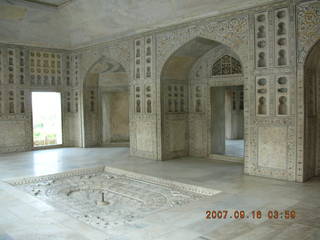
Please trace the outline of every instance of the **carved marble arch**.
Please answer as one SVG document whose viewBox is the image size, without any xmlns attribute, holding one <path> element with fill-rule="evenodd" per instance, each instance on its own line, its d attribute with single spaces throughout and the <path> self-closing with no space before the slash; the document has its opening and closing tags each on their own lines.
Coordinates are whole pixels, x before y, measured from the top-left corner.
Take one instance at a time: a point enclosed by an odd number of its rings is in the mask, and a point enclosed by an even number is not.
<svg viewBox="0 0 320 240">
<path fill-rule="evenodd" d="M 102 56 L 88 68 L 88 70 L 85 75 L 84 82 L 84 87 L 88 87 L 97 85 L 99 81 L 93 81 L 90 77 L 90 75 L 106 73 L 123 73 L 127 75 L 128 75 L 126 69 L 118 62 L 112 59 L 105 56 Z"/>
<path fill-rule="evenodd" d="M 320 176 L 320 162 L 319 158 L 320 154 L 320 151 L 318 147 L 320 143 L 320 114 L 319 110 L 320 100 L 320 93 L 319 89 L 320 85 L 320 40 L 313 46 L 306 59 L 304 66 L 304 133 L 304 146 L 303 169 L 303 176 L 304 180 L 308 180 L 314 176 Z"/>
<path fill-rule="evenodd" d="M 206 110 L 205 106 L 207 105 L 206 90 L 201 86 L 197 88 L 193 88 L 192 81 L 192 71 L 199 61 L 216 49 L 220 54 L 227 52 L 233 52 L 229 47 L 219 42 L 205 38 L 200 37 L 196 37 L 181 46 L 173 52 L 163 65 L 160 75 L 161 119 L 161 155 L 163 160 L 187 156 L 194 153 L 198 156 L 205 157 L 209 154 L 207 147 L 208 143 L 206 124 Z M 202 124 L 195 126 L 193 121 L 189 121 L 186 114 L 195 112 L 202 113 Z M 203 132 L 204 134 L 195 139 L 189 129 L 196 129 L 193 131 Z M 233 56 L 237 54 L 232 53 L 232 61 L 240 62 L 237 57 Z M 207 75 L 207 67 L 205 66 L 202 71 Z M 193 89 L 197 89 L 196 93 Z M 223 52 L 218 50 L 223 49 Z M 212 57 L 212 54 L 207 57 Z"/>
<path fill-rule="evenodd" d="M 173 51 L 171 55 L 165 60 L 160 71 L 160 79 L 161 81 L 166 78 L 173 78 L 168 76 L 168 72 L 176 72 L 176 75 L 181 75 L 176 71 L 180 71 L 184 75 L 186 71 L 190 72 L 194 71 L 194 67 L 198 67 L 200 60 L 205 58 L 208 59 L 208 62 L 214 63 L 216 62 L 225 55 L 229 56 L 233 59 L 232 61 L 236 62 L 240 65 L 235 64 L 235 66 L 240 67 L 242 74 L 242 67 L 240 63 L 240 59 L 236 53 L 228 46 L 220 42 L 208 38 L 200 37 L 195 37 L 182 45 Z M 185 63 L 184 68 L 176 69 L 176 63 L 179 56 L 185 58 L 186 62 Z M 207 75 L 211 77 L 211 73 Z M 189 56 L 189 61 L 186 60 Z M 171 66 L 174 69 L 170 69 Z M 211 64 L 212 69 L 213 64 Z M 233 71 L 238 71 L 237 69 Z M 214 52 L 214 54 L 211 53 Z"/>
<path fill-rule="evenodd" d="M 105 107 L 107 109 L 106 103 L 108 97 L 107 94 L 118 93 L 127 93 L 129 98 L 129 80 L 128 74 L 123 66 L 116 61 L 105 56 L 102 56 L 101 58 L 91 65 L 85 75 L 83 86 L 83 132 L 84 130 L 83 139 L 83 143 L 84 147 L 99 146 L 111 142 L 111 137 L 110 132 L 111 122 L 106 123 L 105 121 L 112 121 L 104 116 L 107 114 L 111 116 L 111 112 L 106 113 Z"/>
<path fill-rule="evenodd" d="M 305 121 L 304 116 L 305 118 L 304 110 L 305 112 L 304 95 L 305 75 L 304 70 L 305 72 L 304 66 L 306 65 L 307 59 L 313 48 L 316 45 L 320 38 L 320 20 L 319 1 L 303 1 L 296 6 L 297 22 L 297 63 L 298 61 L 297 70 L 297 98 L 296 102 L 297 106 L 296 108 L 297 114 L 297 136 L 291 139 L 292 143 L 297 139 L 296 181 L 301 182 L 306 181 L 304 165 L 305 167 L 305 153 L 304 144 L 305 140 L 304 131 Z"/>
<path fill-rule="evenodd" d="M 236 59 L 228 55 L 224 55 L 218 60 L 214 63 L 211 69 L 211 75 L 214 76 L 226 75 L 241 74 L 242 72 L 242 68 L 240 62 Z"/>
</svg>

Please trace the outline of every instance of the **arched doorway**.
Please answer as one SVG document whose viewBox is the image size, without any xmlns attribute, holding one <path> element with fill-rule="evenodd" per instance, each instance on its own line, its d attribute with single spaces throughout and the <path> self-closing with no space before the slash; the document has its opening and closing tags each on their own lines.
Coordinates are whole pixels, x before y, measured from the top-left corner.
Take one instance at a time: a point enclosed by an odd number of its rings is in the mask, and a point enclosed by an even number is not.
<svg viewBox="0 0 320 240">
<path fill-rule="evenodd" d="M 161 127 L 162 155 L 163 160 L 187 156 L 208 157 L 212 154 L 212 148 L 213 140 L 217 138 L 218 133 L 213 131 L 212 120 L 217 115 L 217 111 L 213 111 L 212 93 L 213 88 L 218 87 L 228 87 L 232 88 L 243 87 L 244 79 L 242 74 L 235 70 L 233 75 L 232 68 L 230 73 L 223 76 L 219 74 L 213 73 L 214 67 L 229 66 L 227 63 L 213 65 L 218 62 L 221 57 L 223 61 L 229 60 L 231 68 L 231 62 L 237 62 L 240 66 L 240 59 L 229 47 L 216 41 L 200 37 L 197 37 L 184 44 L 169 57 L 162 68 L 160 81 L 161 89 Z M 230 74 L 231 78 L 225 76 Z M 215 61 L 211 56 L 215 56 Z M 239 90 L 239 100 L 241 94 Z M 242 101 L 243 99 L 243 89 L 242 91 Z M 222 72 L 226 69 L 220 69 Z"/>
<path fill-rule="evenodd" d="M 304 127 L 304 179 L 306 180 L 316 176 L 320 175 L 320 109 L 320 44 L 319 40 L 311 50 L 305 62 L 304 69 L 304 104 L 305 114 L 304 118 L 305 122 Z"/>
<path fill-rule="evenodd" d="M 103 146 L 129 146 L 129 91 L 128 76 L 122 65 L 117 62 L 102 56 L 89 70 L 86 75 L 84 85 L 84 112 L 84 147 Z"/>
</svg>

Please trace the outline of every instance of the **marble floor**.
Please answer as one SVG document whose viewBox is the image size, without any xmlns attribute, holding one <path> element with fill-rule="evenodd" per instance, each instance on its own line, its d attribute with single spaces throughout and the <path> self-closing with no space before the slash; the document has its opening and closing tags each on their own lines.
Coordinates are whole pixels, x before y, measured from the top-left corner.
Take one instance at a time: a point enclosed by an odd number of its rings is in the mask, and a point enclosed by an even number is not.
<svg viewBox="0 0 320 240">
<path fill-rule="evenodd" d="M 225 155 L 229 156 L 242 157 L 244 156 L 244 140 L 242 139 L 236 140 L 226 140 L 225 143 L 226 144 Z"/>
<path fill-rule="evenodd" d="M 24 176 L 38 176 L 66 171 L 71 169 L 92 167 L 105 165 L 134 172 L 219 190 L 223 191 L 211 198 L 196 201 L 183 206 L 162 211 L 118 228 L 116 234 L 112 239 L 119 240 L 137 239 L 142 240 L 231 240 L 309 239 L 320 240 L 320 178 L 315 178 L 308 182 L 301 184 L 243 175 L 243 169 L 242 164 L 194 158 L 184 158 L 162 162 L 133 157 L 129 157 L 128 148 L 92 148 L 88 149 L 72 148 L 57 149 L 0 155 L 0 220 L 0 240 L 89 240 L 110 239 L 106 234 L 99 230 L 77 220 L 34 197 L 11 186 L 2 180 Z M 270 220 L 267 216 L 268 210 L 277 210 L 281 213 L 285 210 L 293 210 L 297 214 L 294 219 L 281 218 Z M 206 211 L 219 211 L 228 210 L 228 217 L 224 219 L 206 219 Z M 238 210 L 244 210 L 247 216 L 242 219 L 234 219 L 234 212 Z M 252 217 L 252 211 L 261 210 L 262 215 L 260 219 Z"/>
</svg>

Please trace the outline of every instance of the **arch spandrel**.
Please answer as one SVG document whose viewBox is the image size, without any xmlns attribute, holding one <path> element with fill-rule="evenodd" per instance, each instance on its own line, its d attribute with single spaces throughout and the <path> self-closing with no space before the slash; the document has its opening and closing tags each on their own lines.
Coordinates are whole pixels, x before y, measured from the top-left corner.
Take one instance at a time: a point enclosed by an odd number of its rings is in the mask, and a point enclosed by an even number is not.
<svg viewBox="0 0 320 240">
<path fill-rule="evenodd" d="M 315 1 L 312 3 L 308 2 L 300 4 L 297 8 L 297 36 L 298 40 L 297 59 L 299 64 L 304 64 L 306 60 L 308 55 L 312 49 L 315 44 L 317 43 L 320 38 L 320 1 Z"/>
<path fill-rule="evenodd" d="M 84 75 L 83 74 L 84 82 L 88 72 L 97 64 L 99 64 L 105 62 L 105 61 L 117 63 L 121 65 L 124 69 L 126 73 L 130 76 L 130 45 L 129 41 L 126 41 L 114 46 L 109 46 L 105 48 L 92 51 L 88 52 L 83 52 L 82 55 L 81 64 Z"/>
<path fill-rule="evenodd" d="M 106 73 L 124 73 L 128 76 L 126 69 L 118 62 L 112 59 L 105 57 L 107 56 L 102 56 L 102 57 L 92 64 L 88 69 L 85 76 L 84 81 L 84 86 L 87 86 L 90 81 L 90 76 L 93 75 L 98 75 Z"/>
<path fill-rule="evenodd" d="M 248 37 L 249 29 L 249 23 L 248 16 L 241 16 L 219 22 L 212 22 L 206 23 L 199 25 L 195 25 L 188 27 L 183 28 L 173 31 L 161 33 L 157 35 L 157 61 L 158 77 L 160 77 L 161 71 L 164 65 L 171 56 L 182 46 L 196 38 L 202 38 L 214 41 L 220 43 L 229 47 L 241 58 L 241 62 L 246 62 L 248 58 L 249 41 Z"/>
</svg>

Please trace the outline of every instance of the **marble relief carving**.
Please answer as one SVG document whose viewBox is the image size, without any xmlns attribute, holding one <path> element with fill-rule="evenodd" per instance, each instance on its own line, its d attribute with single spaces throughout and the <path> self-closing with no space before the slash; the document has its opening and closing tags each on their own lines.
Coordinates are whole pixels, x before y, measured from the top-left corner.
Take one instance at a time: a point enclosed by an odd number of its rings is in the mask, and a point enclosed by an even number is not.
<svg viewBox="0 0 320 240">
<path fill-rule="evenodd" d="M 289 33 L 289 13 L 287 8 L 283 8 L 275 11 L 275 34 L 274 32 L 275 38 L 275 60 L 276 66 L 282 67 L 285 66 L 289 65 L 289 37 L 288 39 Z"/>
<path fill-rule="evenodd" d="M 152 113 L 153 110 L 151 109 L 153 108 L 152 105 L 152 86 L 148 85 L 146 85 L 144 90 L 145 96 L 144 95 L 145 101 L 145 113 L 149 114 Z"/>
<path fill-rule="evenodd" d="M 19 84 L 22 85 L 24 85 L 26 80 L 24 79 L 26 79 L 25 74 L 26 70 L 25 72 L 26 62 L 26 51 L 22 49 L 19 52 L 19 63 L 18 74 L 17 72 L 18 76 Z"/>
<path fill-rule="evenodd" d="M 32 146 L 31 99 L 31 92 L 35 90 L 40 91 L 55 91 L 62 92 L 64 97 L 65 92 L 71 92 L 75 90 L 79 91 L 75 85 L 71 86 L 67 86 L 67 75 L 65 71 L 67 69 L 66 62 L 67 51 L 51 50 L 21 46 L 8 45 L 1 45 L 0 64 L 0 117 L 0 129 L 11 124 L 16 130 L 7 135 L 6 143 L 0 144 L 0 152 L 10 152 L 31 150 Z M 63 109 L 69 109 L 68 101 L 62 101 Z M 64 122 L 68 121 L 69 116 L 64 115 Z M 68 131 L 65 131 L 65 137 L 68 138 Z M 75 108 L 71 105 L 70 110 L 74 111 Z M 63 91 L 64 86 L 66 86 L 65 91 Z M 79 120 L 80 115 L 75 120 Z M 72 72 L 70 76 L 74 75 Z"/>
<path fill-rule="evenodd" d="M 216 21 L 200 23 L 198 26 L 192 25 L 168 32 L 164 32 L 157 35 L 157 81 L 159 85 L 161 85 L 160 75 L 162 68 L 169 57 L 173 53 L 187 42 L 197 37 L 201 37 L 226 44 L 228 46 L 239 55 L 244 65 L 244 72 L 246 72 L 246 66 L 248 57 L 246 50 L 248 47 L 248 16 L 237 16 L 235 17 Z M 158 125 L 158 136 L 161 137 L 161 125 Z M 200 72 L 207 71 L 207 67 L 202 70 L 198 69 L 198 73 L 193 73 L 200 75 Z M 166 148 L 170 146 L 163 146 L 162 152 L 167 152 Z M 203 157 L 209 153 L 201 151 Z M 160 87 L 158 89 L 158 96 L 160 96 Z M 203 126 L 203 120 L 199 127 Z M 212 70 L 210 70 L 210 76 L 212 75 Z M 162 141 L 159 138 L 158 143 Z M 170 103 L 174 106 L 174 102 Z M 201 79 L 198 77 L 194 79 Z M 169 137 L 165 135 L 164 138 Z M 208 141 L 205 139 L 204 143 Z M 169 142 L 168 140 L 163 142 Z M 206 146 L 208 144 L 202 144 Z"/>
<path fill-rule="evenodd" d="M 30 51 L 30 71 L 31 85 L 38 87 L 46 87 L 61 86 L 62 82 L 62 56 L 61 54 L 39 51 Z M 68 73 L 67 76 L 68 79 Z"/>
<path fill-rule="evenodd" d="M 256 45 L 255 47 L 256 55 L 255 53 L 256 59 L 256 67 L 260 68 L 263 67 L 268 67 L 269 51 L 268 53 L 269 35 L 268 26 L 269 28 L 268 21 L 268 14 L 267 12 L 263 12 L 255 15 L 255 41 Z"/>
<path fill-rule="evenodd" d="M 168 113 L 183 113 L 187 111 L 186 104 L 187 104 L 187 100 L 186 89 L 184 85 L 172 84 L 171 86 L 171 84 L 167 86 L 167 97 L 166 108 Z"/>
<path fill-rule="evenodd" d="M 142 91 L 140 87 L 141 86 L 136 86 L 135 89 L 135 112 L 137 113 L 141 113 L 142 111 L 142 98 L 141 93 L 142 95 Z"/>
<path fill-rule="evenodd" d="M 304 64 L 307 57 L 312 48 L 320 38 L 320 5 L 318 1 L 309 1 L 305 2 L 301 2 L 296 8 L 297 16 L 297 31 L 296 35 L 297 41 L 297 96 L 296 100 L 297 104 L 296 108 L 297 110 L 297 162 L 296 166 L 297 172 L 297 181 L 303 182 L 304 178 L 303 167 L 304 163 L 303 159 L 304 155 L 304 115 L 305 111 L 304 106 Z"/>
<path fill-rule="evenodd" d="M 161 70 L 165 62 L 174 51 L 184 44 L 196 37 L 202 37 L 214 40 L 225 44 L 231 48 L 242 57 L 247 58 L 241 55 L 245 54 L 242 49 L 248 47 L 246 46 L 248 39 L 248 16 L 237 16 L 230 19 L 220 21 L 216 21 L 200 23 L 197 27 L 195 24 L 188 27 L 182 28 L 169 32 L 161 33 L 157 35 L 157 65 Z"/>
<path fill-rule="evenodd" d="M 268 115 L 269 113 L 269 81 L 270 81 L 268 77 L 264 76 L 262 77 L 257 77 L 256 80 L 256 114 L 262 116 Z"/>
<path fill-rule="evenodd" d="M 17 68 L 16 59 L 16 50 L 12 48 L 10 48 L 7 50 L 7 54 L 8 72 L 8 84 L 15 84 L 16 68 Z"/>
<path fill-rule="evenodd" d="M 313 45 L 319 40 L 320 36 L 320 5 L 318 1 L 310 1 L 297 5 L 297 23 L 298 53 L 298 63 L 303 64 L 306 57 Z"/>
<path fill-rule="evenodd" d="M 152 76 L 152 66 L 153 62 L 152 60 L 153 44 L 153 40 L 152 36 L 149 36 L 145 38 L 145 52 L 144 50 L 145 56 L 145 78 L 151 78 Z"/>
<path fill-rule="evenodd" d="M 154 77 L 154 56 L 155 58 L 154 48 L 155 44 L 153 35 L 145 35 L 138 38 L 135 38 L 133 42 L 133 54 L 132 58 L 133 70 L 130 74 L 132 77 L 131 87 L 132 91 L 132 109 L 133 111 L 130 118 L 130 150 L 133 155 L 156 159 L 157 157 L 157 148 L 156 135 L 153 129 L 155 129 L 156 123 L 155 115 L 158 103 L 156 103 L 156 91 Z"/>
<path fill-rule="evenodd" d="M 111 234 L 116 227 L 127 223 L 131 223 L 153 213 L 185 205 L 197 200 L 212 198 L 221 191 L 181 183 L 111 168 L 98 167 L 93 169 L 83 169 L 46 176 L 20 179 L 7 181 L 17 188 L 30 194 L 44 201 L 81 221 L 108 233 Z"/>
<path fill-rule="evenodd" d="M 246 137 L 245 170 L 248 174 L 268 176 L 291 180 L 301 181 L 303 157 L 303 119 L 304 115 L 303 96 L 303 63 L 310 49 L 320 37 L 320 9 L 319 1 L 302 1 L 284 2 L 234 13 L 228 15 L 205 19 L 145 34 L 141 34 L 125 39 L 73 51 L 65 51 L 2 45 L 0 49 L 0 120 L 24 120 L 26 127 L 30 122 L 30 89 L 42 89 L 62 91 L 66 97 L 63 104 L 68 116 L 74 113 L 80 113 L 83 106 L 80 100 L 84 99 L 92 114 L 97 112 L 97 93 L 89 88 L 81 89 L 86 82 L 86 76 L 91 67 L 104 56 L 117 62 L 123 66 L 128 74 L 130 87 L 130 105 L 131 153 L 134 155 L 161 159 L 162 150 L 166 150 L 161 141 L 161 107 L 164 106 L 166 112 L 188 113 L 191 122 L 195 123 L 198 135 L 196 137 L 201 143 L 191 150 L 205 156 L 208 152 L 207 145 L 200 151 L 197 146 L 209 144 L 206 135 L 210 127 L 203 128 L 209 124 L 208 119 L 203 119 L 201 114 L 208 114 L 207 87 L 222 86 L 226 84 L 244 84 L 245 139 Z M 224 48 L 216 49 L 216 54 L 201 63 L 195 63 L 190 76 L 190 85 L 185 85 L 184 94 L 180 89 L 180 84 L 166 84 L 172 87 L 171 94 L 168 87 L 162 92 L 160 77 L 164 65 L 171 55 L 183 45 L 196 37 L 200 37 L 225 44 Z M 269 169 L 265 163 L 258 167 L 259 137 L 259 128 L 273 126 L 287 127 L 287 164 L 285 169 Z M 242 68 L 237 80 L 228 78 L 222 72 L 230 73 L 230 68 L 222 68 L 222 62 L 219 58 L 230 55 L 231 62 L 235 60 L 241 63 L 237 68 Z M 298 45 L 296 58 L 294 45 L 295 39 Z M 15 148 L 25 149 L 30 143 Z M 163 94 L 168 98 L 162 103 Z M 26 135 L 32 130 L 25 128 Z M 0 148 L 5 152 L 9 148 Z M 140 129 L 144 134 L 139 136 Z M 297 25 L 295 30 L 295 16 Z M 229 47 L 233 51 L 226 51 Z M 148 144 L 144 139 L 149 139 Z"/>
<path fill-rule="evenodd" d="M 277 100 L 276 111 L 277 115 L 281 116 L 288 115 L 290 114 L 289 87 L 289 80 L 288 82 L 289 77 L 287 76 L 277 76 L 276 79 L 276 102 Z"/>
<path fill-rule="evenodd" d="M 212 76 L 230 75 L 235 74 L 240 74 L 242 73 L 241 66 L 240 62 L 231 56 L 226 55 L 224 56 L 213 64 L 212 69 Z"/>
<path fill-rule="evenodd" d="M 141 66 L 143 66 L 142 61 L 142 59 L 143 39 L 138 39 L 136 40 L 135 41 L 135 52 L 134 50 L 135 56 L 135 77 L 136 79 L 140 79 L 142 74 L 143 74 L 142 72 L 143 70 Z"/>
</svg>

